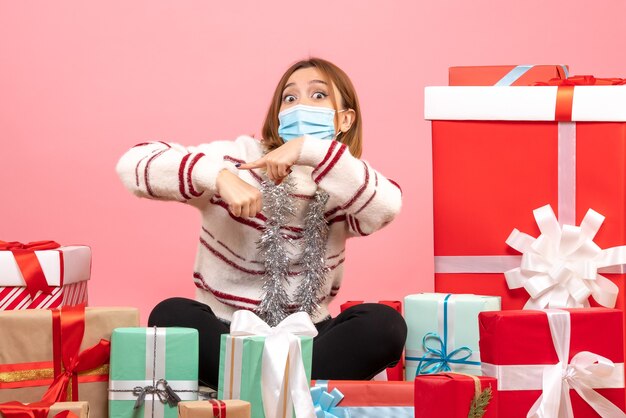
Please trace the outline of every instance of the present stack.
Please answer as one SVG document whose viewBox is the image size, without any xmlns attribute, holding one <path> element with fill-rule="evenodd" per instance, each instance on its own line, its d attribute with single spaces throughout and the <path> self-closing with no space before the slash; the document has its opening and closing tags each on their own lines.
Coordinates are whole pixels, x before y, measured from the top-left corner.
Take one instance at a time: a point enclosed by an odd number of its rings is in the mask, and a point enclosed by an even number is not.
<svg viewBox="0 0 626 418">
<path fill-rule="evenodd" d="M 432 122 L 434 211 L 435 287 L 441 299 L 470 292 L 500 298 L 501 309 L 484 309 L 472 316 L 470 328 L 477 329 L 480 372 L 472 392 L 468 373 L 456 375 L 453 353 L 467 361 L 475 351 L 468 344 L 447 346 L 442 325 L 430 334 L 413 324 L 408 327 L 423 338 L 415 384 L 415 416 L 584 417 L 624 417 L 624 274 L 626 263 L 626 213 L 623 184 L 626 165 L 626 81 L 619 79 L 599 79 L 589 76 L 569 76 L 566 66 L 521 66 L 450 68 L 450 86 L 425 88 L 425 117 Z M 474 415 L 481 396 L 488 391 L 491 397 L 486 410 Z M 432 405 L 437 396 L 459 399 L 459 403 Z M 407 324 L 413 321 L 407 307 Z M 434 349 L 428 341 L 438 342 Z"/>
<path fill-rule="evenodd" d="M 408 294 L 403 301 L 408 333 L 404 356 L 377 381 L 311 380 L 313 341 L 318 332 L 307 314 L 298 311 L 273 328 L 249 311 L 236 311 L 229 333 L 221 337 L 217 399 L 199 400 L 198 378 L 199 338 L 197 330 L 181 328 L 140 328 L 135 308 L 85 308 L 91 256 L 88 246 L 62 246 L 50 240 L 26 244 L 0 241 L 0 417 L 87 418 L 87 410 L 94 418 L 192 418 L 196 416 L 242 418 L 365 418 L 369 417 L 516 418 L 530 417 L 547 418 L 598 417 L 626 418 L 624 313 L 626 277 L 626 80 L 570 75 L 567 65 L 524 66 L 452 67 L 449 74 L 450 86 L 425 88 L 425 116 L 432 121 L 434 201 L 435 293 Z M 361 300 L 342 304 L 341 311 L 357 310 Z M 401 301 L 381 301 L 397 310 L 402 313 Z"/>
</svg>

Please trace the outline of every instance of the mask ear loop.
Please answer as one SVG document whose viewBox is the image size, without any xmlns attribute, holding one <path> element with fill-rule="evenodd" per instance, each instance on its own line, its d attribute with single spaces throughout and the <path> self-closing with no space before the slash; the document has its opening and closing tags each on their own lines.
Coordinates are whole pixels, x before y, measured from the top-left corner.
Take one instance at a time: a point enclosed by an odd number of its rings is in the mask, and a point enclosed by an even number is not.
<svg viewBox="0 0 626 418">
<path fill-rule="evenodd" d="M 344 133 L 343 132 L 341 129 L 339 129 L 333 138 L 333 140 L 338 140 L 339 136 Z M 336 113 L 338 113 L 343 112 L 349 110 L 347 109 L 340 109 L 342 110 L 337 110 Z"/>
</svg>

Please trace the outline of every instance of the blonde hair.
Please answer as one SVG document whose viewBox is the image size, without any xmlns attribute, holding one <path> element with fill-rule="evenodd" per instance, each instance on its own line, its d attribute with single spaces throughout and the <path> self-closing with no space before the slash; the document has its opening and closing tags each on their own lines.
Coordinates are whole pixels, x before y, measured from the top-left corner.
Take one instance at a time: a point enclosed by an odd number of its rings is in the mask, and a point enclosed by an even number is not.
<svg viewBox="0 0 626 418">
<path fill-rule="evenodd" d="M 277 133 L 279 124 L 278 117 L 282 100 L 282 93 L 291 75 L 298 70 L 306 68 L 317 68 L 329 83 L 337 87 L 340 95 L 341 107 L 337 108 L 337 99 L 334 93 L 334 89 L 330 87 L 329 96 L 335 110 L 346 109 L 352 109 L 355 113 L 355 118 L 349 130 L 340 134 L 337 141 L 347 145 L 352 155 L 359 159 L 362 152 L 362 126 L 359 102 L 353 84 L 345 72 L 331 62 L 318 58 L 311 58 L 294 63 L 283 75 L 276 88 L 262 128 L 263 144 L 270 151 L 279 147 L 284 143 Z"/>
</svg>

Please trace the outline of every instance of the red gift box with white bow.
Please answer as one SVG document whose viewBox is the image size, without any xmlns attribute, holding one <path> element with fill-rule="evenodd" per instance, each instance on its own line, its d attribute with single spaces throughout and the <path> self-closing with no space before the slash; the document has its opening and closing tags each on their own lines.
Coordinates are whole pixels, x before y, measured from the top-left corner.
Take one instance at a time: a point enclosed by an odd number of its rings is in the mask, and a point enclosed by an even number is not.
<svg viewBox="0 0 626 418">
<path fill-rule="evenodd" d="M 483 374 L 497 378 L 498 402 L 498 416 L 508 418 L 543 417 L 624 417 L 624 364 L 622 312 L 613 309 L 597 308 L 579 308 L 581 309 L 518 310 L 485 312 L 479 313 L 480 348 Z"/>
</svg>

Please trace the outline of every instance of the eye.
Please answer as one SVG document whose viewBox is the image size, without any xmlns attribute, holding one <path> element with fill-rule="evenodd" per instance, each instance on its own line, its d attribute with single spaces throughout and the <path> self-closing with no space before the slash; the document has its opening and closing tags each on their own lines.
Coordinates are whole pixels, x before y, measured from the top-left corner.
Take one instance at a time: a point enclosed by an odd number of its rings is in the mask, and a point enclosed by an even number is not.
<svg viewBox="0 0 626 418">
<path fill-rule="evenodd" d="M 285 95 L 282 100 L 283 100 L 284 103 L 291 103 L 295 101 L 296 99 L 297 98 L 293 95 Z"/>
<path fill-rule="evenodd" d="M 320 91 L 316 91 L 318 92 L 313 93 L 312 98 L 319 100 L 325 99 L 325 98 L 329 96 L 324 92 Z"/>
</svg>

